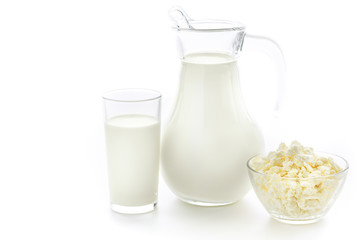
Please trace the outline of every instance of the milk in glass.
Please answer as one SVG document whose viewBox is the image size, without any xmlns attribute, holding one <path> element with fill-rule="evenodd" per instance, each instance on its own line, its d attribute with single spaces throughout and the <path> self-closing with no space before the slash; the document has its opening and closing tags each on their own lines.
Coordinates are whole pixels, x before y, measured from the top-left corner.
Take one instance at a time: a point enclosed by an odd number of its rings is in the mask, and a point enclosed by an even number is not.
<svg viewBox="0 0 360 240">
<path fill-rule="evenodd" d="M 159 153 L 160 123 L 156 118 L 143 115 L 121 115 L 108 119 L 105 123 L 106 140 L 108 161 L 108 169 L 111 203 L 116 205 L 127 206 L 141 206 L 157 202 L 158 175 L 159 161 Z"/>
</svg>

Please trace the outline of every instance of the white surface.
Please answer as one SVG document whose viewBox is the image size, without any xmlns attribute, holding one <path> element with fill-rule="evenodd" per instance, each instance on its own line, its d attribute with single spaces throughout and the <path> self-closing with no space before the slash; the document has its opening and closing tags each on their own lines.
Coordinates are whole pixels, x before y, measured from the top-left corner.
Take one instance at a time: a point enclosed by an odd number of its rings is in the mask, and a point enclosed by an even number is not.
<svg viewBox="0 0 360 240">
<path fill-rule="evenodd" d="M 350 172 L 342 193 L 332 209 L 320 223 L 304 226 L 290 226 L 271 220 L 252 191 L 238 204 L 219 208 L 201 208 L 179 203 L 161 180 L 158 211 L 150 214 L 134 216 L 121 215 L 110 212 L 106 176 L 103 121 L 101 95 L 106 90 L 129 87 L 142 87 L 156 89 L 163 93 L 163 119 L 165 123 L 176 95 L 179 65 L 176 55 L 175 42 L 169 26 L 167 10 L 179 1 L 125 1 L 82 1 L 78 0 L 50 1 L 5 1 L 0 3 L 0 239 L 236 239 L 356 239 L 358 235 L 358 222 L 360 196 L 359 185 L 360 181 L 358 152 L 359 138 L 359 85 L 360 35 L 358 28 L 360 17 L 356 1 L 279 1 L 229 1 L 181 1 L 181 5 L 195 18 L 221 18 L 243 21 L 247 26 L 250 33 L 268 36 L 276 40 L 282 48 L 287 62 L 289 82 L 283 116 L 278 120 L 259 119 L 270 146 L 282 139 L 297 139 L 318 149 L 336 153 L 349 160 Z M 242 79 L 249 104 L 269 109 L 271 105 L 274 72 L 270 61 L 265 56 L 245 54 L 242 63 Z"/>
</svg>

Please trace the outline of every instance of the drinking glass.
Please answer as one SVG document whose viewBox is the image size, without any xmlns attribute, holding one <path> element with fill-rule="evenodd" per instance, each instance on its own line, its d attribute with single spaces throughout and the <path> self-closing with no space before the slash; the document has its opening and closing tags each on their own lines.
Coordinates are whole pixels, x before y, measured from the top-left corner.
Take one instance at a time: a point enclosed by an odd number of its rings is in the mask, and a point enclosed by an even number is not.
<svg viewBox="0 0 360 240">
<path fill-rule="evenodd" d="M 151 211 L 155 209 L 157 203 L 158 189 L 160 137 L 160 120 L 161 94 L 157 91 L 145 89 L 121 89 L 107 92 L 103 96 L 105 115 L 105 129 L 109 187 L 110 195 L 111 207 L 113 211 L 121 213 L 143 213 Z"/>
</svg>

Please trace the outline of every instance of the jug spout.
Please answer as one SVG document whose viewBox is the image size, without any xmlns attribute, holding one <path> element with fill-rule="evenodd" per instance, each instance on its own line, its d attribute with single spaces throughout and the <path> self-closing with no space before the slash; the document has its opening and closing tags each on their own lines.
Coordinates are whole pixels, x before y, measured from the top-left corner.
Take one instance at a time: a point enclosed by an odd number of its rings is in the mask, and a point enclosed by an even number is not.
<svg viewBox="0 0 360 240">
<path fill-rule="evenodd" d="M 190 23 L 191 19 L 190 18 L 182 8 L 178 6 L 173 6 L 169 11 L 169 16 L 174 23 L 178 28 L 186 28 L 193 29 L 193 28 Z"/>
</svg>

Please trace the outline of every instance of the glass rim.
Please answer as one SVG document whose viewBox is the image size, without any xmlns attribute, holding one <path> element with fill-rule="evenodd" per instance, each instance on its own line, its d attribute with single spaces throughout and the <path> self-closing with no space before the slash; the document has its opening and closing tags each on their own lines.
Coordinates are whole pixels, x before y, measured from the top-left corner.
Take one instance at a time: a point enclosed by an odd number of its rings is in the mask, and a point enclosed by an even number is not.
<svg viewBox="0 0 360 240">
<path fill-rule="evenodd" d="M 160 92 L 152 89 L 140 88 L 125 88 L 123 89 L 118 89 L 107 91 L 102 94 L 102 99 L 104 100 L 116 102 L 122 102 L 126 103 L 137 102 L 144 102 L 156 100 L 161 98 L 162 96 Z M 145 92 L 149 94 L 150 92 L 150 95 L 146 97 L 139 97 L 132 99 L 124 97 L 126 96 L 120 97 L 111 97 L 112 94 L 131 93 L 142 93 L 140 92 L 144 93 Z"/>
<path fill-rule="evenodd" d="M 205 32 L 210 32 L 215 31 L 213 32 L 220 31 L 244 31 L 245 29 L 245 25 L 241 23 L 232 21 L 213 19 L 206 19 L 202 20 L 190 20 L 189 22 L 189 26 L 190 24 L 191 28 L 186 28 L 178 26 L 175 26 L 171 27 L 175 30 L 180 31 L 189 31 L 198 32 L 196 31 Z M 207 26 L 212 26 L 210 27 L 203 27 L 204 25 Z"/>
<path fill-rule="evenodd" d="M 251 171 L 255 173 L 263 176 L 281 179 L 292 180 L 307 180 L 316 179 L 327 178 L 336 176 L 344 174 L 346 174 L 349 169 L 349 165 L 345 158 L 342 157 L 335 154 L 329 153 L 327 152 L 317 151 L 314 153 L 321 155 L 325 155 L 337 158 L 344 162 L 345 163 L 345 167 L 340 171 L 336 173 L 324 176 L 308 177 L 303 178 L 287 177 L 283 177 L 269 174 L 260 172 L 254 169 L 250 166 L 250 162 L 255 158 L 260 156 L 264 156 L 262 154 L 256 155 L 250 158 L 247 162 L 247 168 Z"/>
</svg>

